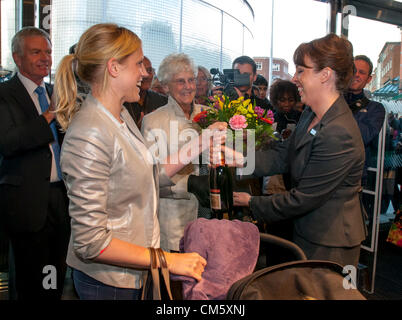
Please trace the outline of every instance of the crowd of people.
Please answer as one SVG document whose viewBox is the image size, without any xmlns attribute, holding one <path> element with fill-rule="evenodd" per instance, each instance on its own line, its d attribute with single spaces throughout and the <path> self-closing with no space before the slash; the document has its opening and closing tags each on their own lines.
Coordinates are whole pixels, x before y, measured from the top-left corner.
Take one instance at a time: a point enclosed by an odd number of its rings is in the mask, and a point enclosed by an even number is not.
<svg viewBox="0 0 402 320">
<path fill-rule="evenodd" d="M 224 143 L 227 123 L 217 122 L 204 131 L 192 120 L 197 113 L 206 109 L 212 95 L 223 89 L 214 87 L 210 71 L 198 65 L 185 53 L 167 55 L 156 72 L 150 59 L 143 54 L 141 38 L 126 28 L 107 23 L 90 26 L 57 66 L 54 87 L 43 82 L 52 67 L 51 42 L 48 33 L 33 27 L 24 27 L 12 39 L 12 56 L 19 71 L 10 80 L 0 84 L 0 189 L 1 225 L 10 239 L 15 270 L 16 298 L 21 299 L 61 299 L 67 266 L 71 268 L 75 288 L 80 299 L 140 299 L 144 274 L 150 266 L 149 246 L 164 249 L 169 271 L 173 274 L 188 276 L 200 281 L 208 260 L 197 253 L 180 253 L 180 242 L 186 225 L 200 217 L 210 217 L 208 171 L 207 164 L 193 162 L 210 151 L 205 141 Z M 361 195 L 366 179 L 365 163 L 384 120 L 385 111 L 382 105 L 365 98 L 363 89 L 371 79 L 372 64 L 366 56 L 353 56 L 352 43 L 333 34 L 301 44 L 294 53 L 296 72 L 291 81 L 278 79 L 268 86 L 267 80 L 257 73 L 255 60 L 245 55 L 233 60 L 232 68 L 249 76 L 249 85 L 235 87 L 236 94 L 252 100 L 255 105 L 274 112 L 277 140 L 270 149 L 256 152 L 254 178 L 261 182 L 257 193 L 233 192 L 234 206 L 248 208 L 252 218 L 269 226 L 282 221 L 290 222 L 287 237 L 301 247 L 309 259 L 331 260 L 343 265 L 358 265 L 361 242 L 366 238 L 366 217 Z M 43 267 L 53 265 L 57 272 L 57 289 L 43 287 Z M 190 161 L 183 162 L 183 153 Z"/>
</svg>

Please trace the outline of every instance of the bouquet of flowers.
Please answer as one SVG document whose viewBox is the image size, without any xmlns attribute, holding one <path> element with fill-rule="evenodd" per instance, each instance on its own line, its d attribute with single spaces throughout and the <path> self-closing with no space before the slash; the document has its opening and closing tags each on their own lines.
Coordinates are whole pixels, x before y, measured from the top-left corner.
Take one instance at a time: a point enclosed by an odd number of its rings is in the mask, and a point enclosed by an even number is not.
<svg viewBox="0 0 402 320">
<path fill-rule="evenodd" d="M 213 123 L 218 121 L 228 123 L 228 127 L 234 131 L 248 129 L 255 130 L 255 144 L 256 150 L 268 147 L 271 142 L 277 139 L 274 135 L 274 131 L 272 127 L 274 120 L 274 113 L 270 110 L 266 110 L 253 104 L 250 99 L 244 99 L 244 97 L 240 97 L 236 100 L 231 100 L 225 94 L 220 97 L 218 96 L 210 97 L 209 108 L 197 114 L 193 119 L 193 121 L 199 124 L 201 128 L 206 128 Z"/>
</svg>

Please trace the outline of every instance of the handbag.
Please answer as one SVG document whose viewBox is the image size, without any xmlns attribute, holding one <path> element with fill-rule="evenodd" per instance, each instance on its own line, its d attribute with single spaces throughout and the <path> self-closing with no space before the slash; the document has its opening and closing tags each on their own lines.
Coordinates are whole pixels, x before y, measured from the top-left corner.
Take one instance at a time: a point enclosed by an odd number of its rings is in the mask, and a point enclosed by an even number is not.
<svg viewBox="0 0 402 320">
<path fill-rule="evenodd" d="M 167 262 L 163 250 L 160 248 L 152 248 L 148 248 L 150 253 L 151 263 L 150 270 L 145 274 L 144 279 L 144 283 L 142 295 L 141 300 L 173 300 L 171 291 L 170 282 L 170 274 L 167 266 Z M 160 268 L 158 268 L 158 259 Z"/>
<path fill-rule="evenodd" d="M 401 210 L 397 210 L 395 218 L 390 228 L 386 241 L 391 243 L 399 247 L 402 247 L 402 219 Z"/>
</svg>

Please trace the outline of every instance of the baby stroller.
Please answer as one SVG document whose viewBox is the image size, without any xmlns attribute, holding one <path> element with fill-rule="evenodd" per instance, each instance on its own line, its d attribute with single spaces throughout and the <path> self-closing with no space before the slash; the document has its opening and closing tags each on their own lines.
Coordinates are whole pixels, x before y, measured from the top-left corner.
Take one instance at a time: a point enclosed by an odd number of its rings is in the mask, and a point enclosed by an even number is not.
<svg viewBox="0 0 402 320">
<path fill-rule="evenodd" d="M 365 300 L 364 296 L 356 289 L 356 282 L 350 274 L 344 272 L 344 268 L 335 262 L 319 260 L 308 260 L 301 248 L 291 242 L 273 235 L 260 233 L 261 243 L 264 243 L 276 246 L 293 255 L 295 260 L 261 269 L 235 282 L 230 288 L 227 295 L 227 300 Z"/>
<path fill-rule="evenodd" d="M 325 300 L 334 299 L 346 300 L 351 299 L 365 299 L 349 280 L 353 276 L 343 273 L 343 268 L 338 264 L 328 261 L 308 260 L 301 248 L 292 242 L 276 236 L 259 232 L 258 228 L 254 224 L 237 220 L 208 220 L 201 218 L 188 224 L 181 245 L 181 252 L 196 252 L 207 258 L 208 263 L 204 271 L 202 282 L 197 282 L 191 278 L 180 276 L 173 277 L 174 280 L 182 281 L 183 287 L 183 299 L 188 300 L 266 300 L 321 299 Z M 258 258 L 262 254 L 258 251 L 260 245 L 268 244 L 280 248 L 289 261 L 255 271 Z"/>
</svg>

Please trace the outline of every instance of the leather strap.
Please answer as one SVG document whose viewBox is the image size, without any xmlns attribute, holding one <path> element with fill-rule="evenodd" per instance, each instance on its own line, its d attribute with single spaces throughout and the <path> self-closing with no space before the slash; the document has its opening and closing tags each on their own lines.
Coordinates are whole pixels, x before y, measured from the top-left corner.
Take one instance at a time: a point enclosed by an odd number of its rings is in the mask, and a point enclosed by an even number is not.
<svg viewBox="0 0 402 320">
<path fill-rule="evenodd" d="M 161 284 L 159 275 L 158 260 L 159 258 L 159 268 L 160 266 L 162 276 L 167 292 L 170 299 L 173 300 L 170 285 L 170 277 L 166 259 L 164 253 L 161 248 L 157 248 L 157 249 L 149 247 L 148 249 L 150 254 L 150 271 L 144 275 L 144 285 L 142 295 L 142 300 L 147 299 L 147 292 L 150 288 L 148 278 L 150 274 L 152 278 L 152 283 L 151 283 L 153 295 L 152 300 L 162 300 L 161 291 Z"/>
<path fill-rule="evenodd" d="M 170 276 L 168 268 L 166 259 L 163 251 L 161 248 L 157 248 L 156 251 L 159 257 L 161 271 L 165 284 L 170 300 L 173 300 L 170 285 Z"/>
</svg>

